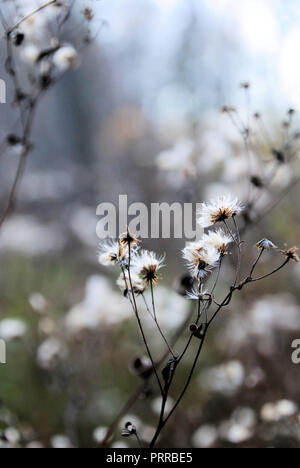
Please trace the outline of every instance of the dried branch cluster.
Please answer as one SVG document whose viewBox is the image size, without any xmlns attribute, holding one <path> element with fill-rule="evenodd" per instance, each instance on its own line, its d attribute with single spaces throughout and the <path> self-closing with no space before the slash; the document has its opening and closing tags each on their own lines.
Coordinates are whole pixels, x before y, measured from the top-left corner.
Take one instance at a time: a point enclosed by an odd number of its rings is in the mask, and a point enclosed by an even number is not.
<svg viewBox="0 0 300 468">
<path fill-rule="evenodd" d="M 293 180 L 279 192 L 272 193 L 272 185 L 276 179 L 279 170 L 284 166 L 291 168 L 297 163 L 298 150 L 296 144 L 300 133 L 291 131 L 295 111 L 290 109 L 282 125 L 284 132 L 281 144 L 273 147 L 270 137 L 266 132 L 261 114 L 256 112 L 251 119 L 250 96 L 250 84 L 246 83 L 241 86 L 245 92 L 247 107 L 247 117 L 245 123 L 236 109 L 231 106 L 224 106 L 222 112 L 226 114 L 241 137 L 243 145 L 244 167 L 243 183 L 247 188 L 245 202 L 241 203 L 236 196 L 226 195 L 217 198 L 207 203 L 202 203 L 198 215 L 198 222 L 202 228 L 207 229 L 201 240 L 187 245 L 183 251 L 183 256 L 189 270 L 186 293 L 186 297 L 197 302 L 196 319 L 191 323 L 191 318 L 179 328 L 171 340 L 167 339 L 159 324 L 159 315 L 156 310 L 154 288 L 159 279 L 158 273 L 165 259 L 152 252 L 143 251 L 139 254 L 139 242 L 129 231 L 117 241 L 102 245 L 99 260 L 102 265 L 114 264 L 121 268 L 121 275 L 117 283 L 132 305 L 149 359 L 149 364 L 140 359 L 136 369 L 139 376 L 143 378 L 143 383 L 125 404 L 109 428 L 100 446 L 108 442 L 118 423 L 145 390 L 150 379 L 154 376 L 161 395 L 161 409 L 156 431 L 150 444 L 151 449 L 155 446 L 160 435 L 184 397 L 191 383 L 202 352 L 209 328 L 221 312 L 230 305 L 235 294 L 249 285 L 263 280 L 276 274 L 292 261 L 299 262 L 297 247 L 279 250 L 271 239 L 262 238 L 256 245 L 258 252 L 257 257 L 251 265 L 246 265 L 244 259 L 245 244 L 243 237 L 250 227 L 265 219 L 300 181 L 299 176 L 293 176 Z M 158 332 L 167 346 L 160 359 L 154 359 L 150 345 L 147 339 L 137 301 L 137 296 L 142 296 L 148 312 L 156 324 Z M 190 370 L 182 389 L 171 409 L 167 409 L 167 403 L 177 371 L 193 341 L 199 341 L 198 348 L 190 364 Z M 234 278 L 224 298 L 220 300 L 217 296 L 218 286 L 222 281 L 222 268 L 225 262 L 234 258 Z M 283 259 L 279 266 L 261 276 L 254 275 L 266 251 L 277 251 L 277 255 L 282 255 Z M 181 158 L 180 167 L 175 169 L 183 170 L 187 179 L 196 178 L 197 169 L 186 171 L 186 163 L 191 170 L 191 151 L 185 151 L 185 157 Z M 172 157 L 178 160 L 178 149 L 160 156 L 159 163 L 164 163 L 161 169 L 166 170 L 165 157 L 168 157 L 167 169 L 172 171 Z M 186 345 L 179 353 L 176 349 L 177 343 L 188 327 L 189 335 Z M 152 305 L 147 304 L 144 293 L 148 287 L 151 291 Z M 271 146 L 271 160 L 264 158 Z M 263 194 L 267 195 L 267 203 L 261 204 Z M 263 142 L 259 145 L 256 138 L 258 133 Z M 256 133 L 252 128 L 252 119 L 257 126 Z M 243 278 L 243 271 L 249 271 Z"/>
<path fill-rule="evenodd" d="M 189 335 L 186 346 L 179 352 L 173 350 L 176 344 L 178 336 L 172 344 L 161 329 L 155 305 L 154 287 L 159 280 L 159 271 L 163 265 L 164 259 L 159 257 L 153 252 L 139 250 L 138 239 L 128 231 L 116 243 L 111 242 L 101 246 L 99 260 L 102 265 L 117 265 L 121 271 L 118 283 L 123 293 L 130 300 L 151 365 L 148 369 L 143 368 L 143 372 L 138 371 L 142 377 L 147 380 L 154 374 L 162 399 L 160 416 L 156 432 L 150 445 L 153 449 L 161 432 L 168 422 L 182 400 L 191 383 L 209 328 L 221 311 L 229 306 L 235 293 L 242 290 L 245 286 L 265 279 L 281 270 L 291 261 L 299 262 L 296 248 L 284 249 L 279 252 L 284 258 L 277 268 L 261 276 L 255 276 L 256 269 L 266 250 L 278 250 L 271 240 L 263 239 L 257 243 L 258 255 L 253 264 L 248 267 L 248 274 L 245 278 L 241 278 L 241 270 L 243 263 L 243 253 L 244 243 L 241 238 L 238 223 L 238 216 L 242 211 L 242 206 L 237 199 L 226 197 L 222 197 L 207 204 L 203 203 L 199 213 L 198 222 L 202 225 L 214 225 L 220 222 L 224 225 L 223 229 L 207 231 L 201 240 L 187 245 L 183 252 L 183 257 L 188 263 L 192 278 L 192 288 L 186 291 L 188 299 L 197 300 L 197 314 L 195 320 L 189 327 Z M 193 340 L 199 340 L 198 349 L 192 361 L 190 370 L 183 388 L 171 410 L 166 415 L 166 405 L 172 384 L 179 366 L 188 351 Z M 158 331 L 166 345 L 166 352 L 161 360 L 156 361 L 147 338 L 136 297 L 142 295 L 148 311 L 155 323 Z M 234 279 L 225 297 L 221 300 L 217 298 L 217 289 L 221 275 L 223 262 L 235 251 L 235 272 Z M 214 280 L 211 286 L 206 288 L 208 276 L 215 270 L 216 271 Z M 149 287 L 151 292 L 152 304 L 148 305 L 144 292 Z M 159 368 L 162 363 L 166 365 L 160 374 Z M 109 431 L 105 441 L 110 437 L 112 431 Z M 170 360 L 164 362 L 168 355 Z"/>
<path fill-rule="evenodd" d="M 0 229 L 14 208 L 17 193 L 22 177 L 28 156 L 34 147 L 31 136 L 38 106 L 45 93 L 71 68 L 76 67 L 79 63 L 79 48 L 63 40 L 64 31 L 70 18 L 75 4 L 73 0 L 58 1 L 60 0 L 41 1 L 38 7 L 36 2 L 30 2 L 24 3 L 16 0 L 0 7 L 0 16 L 5 35 L 7 55 L 5 67 L 13 86 L 14 92 L 13 105 L 19 114 L 12 131 L 7 135 L 5 141 L 0 145 L 3 154 L 8 148 L 12 148 L 19 158 L 15 175 L 6 204 L 0 216 Z M 90 41 L 89 23 L 93 18 L 93 11 L 87 8 L 81 12 L 86 22 L 84 29 L 78 36 L 82 44 Z"/>
</svg>

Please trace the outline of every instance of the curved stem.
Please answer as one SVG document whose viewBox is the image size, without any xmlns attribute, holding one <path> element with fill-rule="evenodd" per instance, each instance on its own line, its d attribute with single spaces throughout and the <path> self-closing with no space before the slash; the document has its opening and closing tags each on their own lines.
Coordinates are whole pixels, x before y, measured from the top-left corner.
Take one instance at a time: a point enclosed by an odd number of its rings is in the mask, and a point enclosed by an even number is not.
<svg viewBox="0 0 300 468">
<path fill-rule="evenodd" d="M 162 331 L 157 318 L 156 310 L 154 296 L 153 283 L 151 280 L 150 284 L 152 301 L 153 315 L 154 320 L 157 326 L 158 330 L 166 345 L 172 355 L 173 358 L 176 359 L 176 357 L 164 334 L 163 331 Z"/>
<path fill-rule="evenodd" d="M 249 276 L 252 277 L 253 274 L 256 268 L 256 267 L 260 260 L 263 254 L 265 249 L 263 248 L 262 248 L 256 260 L 252 266 L 251 271 Z"/>
<path fill-rule="evenodd" d="M 287 258 L 282 265 L 275 269 L 271 272 L 267 274 L 260 277 L 251 279 L 251 282 L 256 282 L 267 278 L 279 271 L 283 268 L 284 268 L 284 266 L 288 264 L 290 260 L 291 259 Z"/>
<path fill-rule="evenodd" d="M 134 293 L 132 281 L 130 269 L 131 257 L 131 249 L 129 244 L 129 258 L 128 273 L 131 291 L 133 300 L 134 310 L 138 324 L 143 340 L 146 349 L 154 371 L 160 390 L 160 391 L 163 396 L 163 390 L 161 382 L 156 369 L 156 366 L 154 361 L 148 344 L 143 328 L 139 315 L 136 302 L 135 293 Z"/>
<path fill-rule="evenodd" d="M 177 408 L 184 396 L 190 384 L 200 355 L 202 350 L 206 335 L 208 329 L 208 325 L 205 325 L 205 327 L 198 350 L 193 363 L 192 367 L 185 385 L 181 393 L 166 419 L 161 419 L 155 434 L 150 444 L 150 448 L 154 448 L 154 447 L 161 432 Z"/>
</svg>

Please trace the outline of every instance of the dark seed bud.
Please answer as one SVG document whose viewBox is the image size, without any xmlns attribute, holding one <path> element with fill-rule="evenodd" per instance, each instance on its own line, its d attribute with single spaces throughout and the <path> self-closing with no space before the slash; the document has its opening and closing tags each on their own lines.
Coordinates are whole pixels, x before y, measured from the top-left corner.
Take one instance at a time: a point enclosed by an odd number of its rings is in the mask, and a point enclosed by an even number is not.
<svg viewBox="0 0 300 468">
<path fill-rule="evenodd" d="M 280 150 L 274 149 L 272 149 L 272 153 L 280 164 L 284 163 L 285 161 L 285 157 L 284 153 Z"/>
<path fill-rule="evenodd" d="M 251 182 L 255 187 L 259 188 L 263 188 L 264 186 L 262 179 L 258 176 L 252 176 L 250 180 L 251 180 Z"/>
<path fill-rule="evenodd" d="M 20 46 L 23 42 L 25 38 L 25 35 L 23 33 L 20 33 L 16 34 L 16 35 L 14 39 L 14 44 L 16 47 Z"/>
<path fill-rule="evenodd" d="M 14 134 L 9 134 L 7 137 L 7 141 L 8 145 L 13 146 L 14 146 L 21 143 L 22 141 L 22 139 L 18 136 Z"/>
</svg>

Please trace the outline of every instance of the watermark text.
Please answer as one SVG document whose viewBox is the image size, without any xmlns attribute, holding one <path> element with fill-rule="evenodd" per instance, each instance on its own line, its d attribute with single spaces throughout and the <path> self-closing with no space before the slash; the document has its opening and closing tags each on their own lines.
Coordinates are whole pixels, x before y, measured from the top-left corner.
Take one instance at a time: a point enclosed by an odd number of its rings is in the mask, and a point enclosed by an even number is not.
<svg viewBox="0 0 300 468">
<path fill-rule="evenodd" d="M 128 199 L 127 195 L 119 195 L 118 207 L 111 203 L 102 203 L 98 205 L 96 213 L 100 218 L 96 229 L 99 239 L 116 238 L 128 228 L 142 239 L 168 239 L 172 238 L 177 239 L 184 239 L 190 241 L 195 241 L 200 240 L 204 230 L 196 223 L 196 214 L 199 204 L 175 202 L 171 204 L 165 202 L 161 203 L 152 203 L 149 208 L 145 203 L 138 202 L 128 205 Z"/>
</svg>

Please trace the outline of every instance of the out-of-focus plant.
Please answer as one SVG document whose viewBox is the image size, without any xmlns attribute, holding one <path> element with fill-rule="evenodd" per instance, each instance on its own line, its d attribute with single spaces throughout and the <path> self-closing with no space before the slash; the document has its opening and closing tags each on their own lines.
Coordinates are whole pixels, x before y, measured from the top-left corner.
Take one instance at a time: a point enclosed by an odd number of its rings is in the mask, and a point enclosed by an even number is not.
<svg viewBox="0 0 300 468">
<path fill-rule="evenodd" d="M 10 2 L 2 2 L 0 9 L 0 17 L 6 41 L 6 70 L 13 84 L 14 92 L 13 105 L 16 109 L 18 117 L 12 131 L 6 136 L 5 140 L 1 145 L 1 153 L 5 152 L 8 148 L 13 149 L 19 158 L 15 175 L 10 191 L 6 205 L 0 217 L 0 228 L 4 223 L 14 207 L 18 188 L 23 174 L 28 156 L 33 149 L 32 132 L 40 101 L 50 88 L 70 69 L 79 66 L 80 57 L 80 51 L 84 45 L 91 41 L 89 24 L 93 18 L 93 10 L 86 6 L 81 12 L 85 20 L 85 25 L 78 30 L 76 46 L 63 40 L 65 28 L 69 21 L 76 4 L 75 0 L 52 0 L 36 2 L 31 0 L 21 1 L 15 0 Z"/>
</svg>

